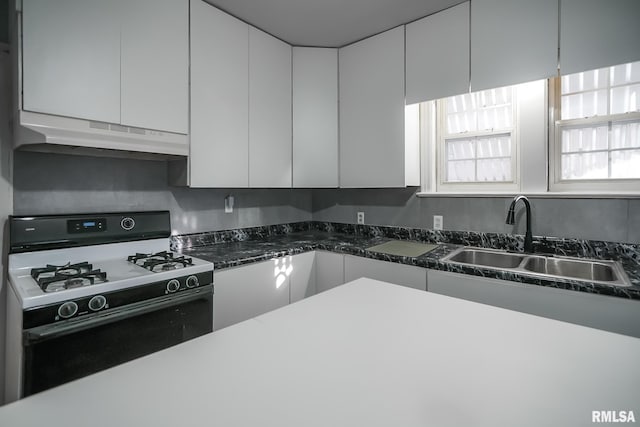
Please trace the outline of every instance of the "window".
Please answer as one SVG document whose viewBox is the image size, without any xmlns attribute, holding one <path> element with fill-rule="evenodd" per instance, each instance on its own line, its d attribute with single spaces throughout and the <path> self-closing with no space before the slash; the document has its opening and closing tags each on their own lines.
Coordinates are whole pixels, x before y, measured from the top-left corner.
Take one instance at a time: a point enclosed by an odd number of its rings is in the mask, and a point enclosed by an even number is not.
<svg viewBox="0 0 640 427">
<path fill-rule="evenodd" d="M 640 61 L 601 69 L 564 76 L 552 82 L 552 88 L 555 92 L 555 113 L 554 154 L 551 158 L 553 164 L 551 169 L 552 175 L 551 190 L 640 190 Z"/>
<path fill-rule="evenodd" d="M 422 149 L 422 193 L 515 193 L 579 192 L 591 194 L 640 193 L 640 61 L 566 76 L 456 96 L 420 104 L 420 141 Z"/>
<path fill-rule="evenodd" d="M 455 96 L 438 101 L 438 110 L 440 118 L 437 149 L 440 162 L 438 188 L 454 191 L 476 187 L 496 189 L 506 189 L 517 185 L 517 147 L 515 111 L 515 92 L 512 86 Z"/>
<path fill-rule="evenodd" d="M 529 126 L 538 125 L 537 121 L 529 116 L 536 113 L 544 122 L 545 114 L 542 107 L 546 92 L 546 82 L 541 81 L 505 87 L 464 94 L 419 104 L 419 120 L 415 118 L 418 104 L 406 106 L 405 112 L 406 138 L 417 133 L 420 141 L 422 157 L 421 162 L 421 193 L 475 193 L 512 192 L 520 190 L 520 119 L 519 98 L 534 102 L 535 107 L 526 109 L 523 122 Z M 546 139 L 546 126 L 540 123 L 540 130 L 545 129 L 542 136 Z M 419 131 L 415 131 L 415 122 L 419 123 Z M 530 135 L 536 132 L 525 132 Z"/>
</svg>

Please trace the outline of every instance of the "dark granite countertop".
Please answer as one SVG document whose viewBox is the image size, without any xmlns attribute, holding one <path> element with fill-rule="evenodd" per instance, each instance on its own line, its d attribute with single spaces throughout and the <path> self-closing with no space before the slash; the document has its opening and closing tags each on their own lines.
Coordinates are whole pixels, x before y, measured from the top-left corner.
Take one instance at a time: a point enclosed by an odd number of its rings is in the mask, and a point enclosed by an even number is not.
<svg viewBox="0 0 640 427">
<path fill-rule="evenodd" d="M 435 242 L 438 246 L 433 250 L 418 257 L 404 257 L 369 251 L 366 248 L 392 240 L 416 240 L 424 242 L 425 238 L 409 239 L 402 235 L 389 236 L 388 234 L 374 235 L 362 233 L 347 233 L 314 229 L 288 231 L 284 234 L 267 233 L 238 241 L 208 242 L 174 248 L 185 254 L 213 262 L 216 270 L 262 261 L 274 258 L 317 250 L 323 250 L 438 270 L 513 281 L 529 284 L 640 300 L 640 266 L 633 260 L 620 260 L 632 284 L 631 288 L 567 279 L 548 279 L 509 271 L 460 265 L 440 261 L 440 259 L 459 247 L 467 244 L 443 243 Z"/>
</svg>

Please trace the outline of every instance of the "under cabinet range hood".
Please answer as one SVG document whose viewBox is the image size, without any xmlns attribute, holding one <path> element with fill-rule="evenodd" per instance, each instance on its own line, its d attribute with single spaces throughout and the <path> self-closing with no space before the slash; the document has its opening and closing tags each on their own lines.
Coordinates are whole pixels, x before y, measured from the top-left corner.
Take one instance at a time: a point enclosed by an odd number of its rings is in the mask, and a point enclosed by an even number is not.
<svg viewBox="0 0 640 427">
<path fill-rule="evenodd" d="M 177 44 L 185 53 L 174 60 L 181 66 L 158 71 L 155 76 L 147 75 L 147 69 L 156 65 L 155 56 L 148 53 L 151 47 L 157 47 L 160 41 L 152 36 L 165 21 L 159 21 L 142 36 L 138 37 L 136 25 L 147 17 L 145 8 L 138 4 L 134 9 L 137 18 L 123 19 L 130 12 L 126 2 L 91 2 L 75 1 L 57 2 L 55 8 L 47 2 L 15 0 L 15 9 L 9 19 L 11 44 L 12 100 L 12 121 L 14 148 L 21 150 L 96 156 L 153 159 L 184 159 L 189 153 L 188 116 L 188 45 L 187 30 Z M 125 23 L 132 26 L 125 31 L 122 27 Z M 125 35 L 129 44 L 122 47 Z M 123 71 L 124 59 L 129 67 Z M 164 16 L 174 17 L 166 11 Z M 171 5 L 183 2 L 166 2 Z M 166 74 L 175 80 L 168 81 Z"/>
<path fill-rule="evenodd" d="M 164 158 L 183 157 L 188 155 L 189 148 L 188 135 L 132 127 L 109 123 L 37 113 L 18 109 L 15 124 L 15 147 L 32 151 L 115 157 Z"/>
</svg>

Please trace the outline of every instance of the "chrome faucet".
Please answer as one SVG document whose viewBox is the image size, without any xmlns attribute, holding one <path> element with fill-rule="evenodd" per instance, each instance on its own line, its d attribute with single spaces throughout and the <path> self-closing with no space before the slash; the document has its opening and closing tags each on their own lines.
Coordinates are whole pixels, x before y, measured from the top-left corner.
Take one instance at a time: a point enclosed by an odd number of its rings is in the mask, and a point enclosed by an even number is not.
<svg viewBox="0 0 640 427">
<path fill-rule="evenodd" d="M 513 225 L 515 221 L 515 206 L 520 199 L 524 202 L 526 210 L 526 230 L 524 242 L 524 252 L 529 253 L 533 253 L 533 243 L 531 229 L 531 209 L 529 200 L 524 196 L 520 195 L 515 197 L 511 203 L 509 207 L 507 216 L 506 220 L 506 224 Z"/>
</svg>

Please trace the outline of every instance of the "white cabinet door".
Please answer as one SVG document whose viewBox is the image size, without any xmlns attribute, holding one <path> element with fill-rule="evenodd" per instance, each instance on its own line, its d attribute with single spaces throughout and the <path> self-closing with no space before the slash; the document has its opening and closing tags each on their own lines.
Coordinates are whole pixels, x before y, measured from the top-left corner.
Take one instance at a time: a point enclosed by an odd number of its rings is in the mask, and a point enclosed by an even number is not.
<svg viewBox="0 0 640 427">
<path fill-rule="evenodd" d="M 293 187 L 303 188 L 338 187 L 338 49 L 293 47 Z"/>
<path fill-rule="evenodd" d="M 361 277 L 365 277 L 426 291 L 427 287 L 427 270 L 424 268 L 413 266 L 347 255 L 344 261 L 344 270 L 345 282 L 349 282 Z"/>
<path fill-rule="evenodd" d="M 469 11 L 470 3 L 466 2 L 406 25 L 406 103 L 411 104 L 460 94 L 468 92 L 469 86 L 469 34 L 470 28 Z"/>
<path fill-rule="evenodd" d="M 22 20 L 23 100 L 23 109 L 31 111 L 115 123 L 120 123 L 120 36 L 119 7 L 111 1 L 93 0 L 24 0 L 22 4 L 23 12 Z"/>
<path fill-rule="evenodd" d="M 640 60 L 640 50 L 638 42 L 640 38 L 640 26 L 637 21 L 640 16 L 640 0 L 617 0 L 613 1 L 591 0 L 562 0 L 560 14 L 560 70 L 563 75 L 631 62 Z"/>
<path fill-rule="evenodd" d="M 405 75 L 404 62 L 404 27 L 399 27 L 345 47 L 339 50 L 340 124 L 340 186 L 353 188 L 362 187 L 403 187 L 407 185 L 418 185 L 420 182 L 407 182 L 405 172 L 405 155 L 404 122 L 405 95 L 404 84 Z"/>
<path fill-rule="evenodd" d="M 122 11 L 121 76 L 121 123 L 130 126 L 188 134 L 188 111 L 189 29 L 189 0 L 130 0 Z"/>
<path fill-rule="evenodd" d="M 248 187 L 248 120 L 249 116 L 248 87 L 248 40 L 249 26 L 200 0 L 193 0 L 191 4 L 191 45 L 191 121 L 189 167 L 189 184 L 193 187 Z"/>
<path fill-rule="evenodd" d="M 249 187 L 291 187 L 292 154 L 291 79 L 291 46 L 251 26 L 249 36 Z"/>
<path fill-rule="evenodd" d="M 428 270 L 428 290 L 432 292 L 540 316 L 632 336 L 640 337 L 640 302 L 619 298 L 507 281 L 432 270 Z"/>
<path fill-rule="evenodd" d="M 316 289 L 318 293 L 322 292 L 345 283 L 344 272 L 344 255 L 325 251 L 315 251 L 316 257 L 315 261 L 316 269 Z"/>
<path fill-rule="evenodd" d="M 558 0 L 473 0 L 471 11 L 471 92 L 552 77 L 557 74 L 558 44 Z"/>
<path fill-rule="evenodd" d="M 273 260 L 237 267 L 214 272 L 214 331 L 249 319 L 272 310 L 285 306 L 289 303 L 289 280 L 283 262 L 287 258 L 282 258 L 277 260 Z"/>
<path fill-rule="evenodd" d="M 292 303 L 314 295 L 316 294 L 316 253 L 312 251 L 284 258 L 289 265 L 285 268 L 291 267 L 289 276 L 290 284 L 290 302 Z"/>
</svg>

